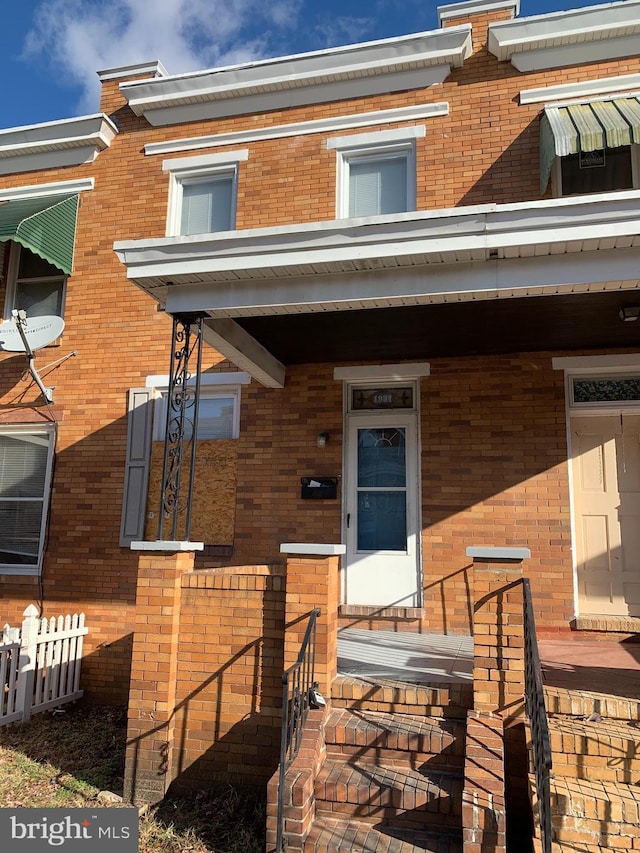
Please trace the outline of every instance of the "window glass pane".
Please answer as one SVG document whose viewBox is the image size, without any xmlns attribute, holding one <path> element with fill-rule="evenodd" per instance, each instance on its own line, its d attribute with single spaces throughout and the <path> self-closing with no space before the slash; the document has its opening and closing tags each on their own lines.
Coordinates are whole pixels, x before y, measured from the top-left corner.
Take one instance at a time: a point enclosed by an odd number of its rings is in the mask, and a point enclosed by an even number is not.
<svg viewBox="0 0 640 853">
<path fill-rule="evenodd" d="M 581 159 L 579 154 L 571 155 L 561 158 L 562 186 L 562 196 L 570 195 L 602 192 L 629 189 L 633 187 L 631 160 L 631 150 L 629 145 L 617 148 L 608 148 L 604 150 L 604 158 L 593 158 L 594 162 L 602 162 L 604 165 L 589 166 L 590 158 L 583 156 L 581 165 Z"/>
<path fill-rule="evenodd" d="M 17 565 L 37 565 L 39 549 L 43 505 L 42 501 L 11 502 L 0 500 L 0 563 L 5 563 Z"/>
<path fill-rule="evenodd" d="M 405 212 L 408 206 L 407 195 L 407 157 L 403 155 L 376 160 L 362 160 L 354 159 L 349 162 L 349 217 L 365 216 Z"/>
<path fill-rule="evenodd" d="M 573 379 L 573 398 L 575 403 L 621 402 L 628 401 L 640 401 L 640 378 L 636 377 L 622 378 L 605 377 L 600 379 Z"/>
<path fill-rule="evenodd" d="M 60 270 L 36 254 L 21 246 L 18 278 L 26 278 L 51 277 L 60 275 Z"/>
<path fill-rule="evenodd" d="M 387 487 L 396 487 L 403 488 L 406 484 L 406 445 L 404 428 L 358 429 L 358 488 Z"/>
<path fill-rule="evenodd" d="M 48 451 L 48 436 L 24 435 L 0 435 L 0 498 L 13 498 L 42 497 L 45 481 Z"/>
<path fill-rule="evenodd" d="M 358 550 L 363 551 L 385 550 L 400 551 L 406 551 L 407 547 L 406 524 L 406 499 L 404 491 L 396 492 L 376 492 L 360 491 L 358 495 Z"/>
<path fill-rule="evenodd" d="M 234 397 L 222 397 L 208 398 L 204 397 L 200 400 L 197 435 L 198 440 L 215 439 L 225 439 L 233 437 Z"/>
<path fill-rule="evenodd" d="M 43 281 L 17 282 L 16 289 L 15 307 L 26 311 L 28 317 L 47 316 L 51 315 L 62 316 L 62 299 L 64 283 L 63 278 L 54 281 L 48 280 Z"/>
<path fill-rule="evenodd" d="M 6 433 L 0 435 L 0 563 L 12 565 L 37 565 L 40 551 L 40 539 L 45 501 L 46 478 L 51 436 L 46 434 Z"/>
<path fill-rule="evenodd" d="M 180 233 L 184 235 L 207 233 L 232 229 L 233 176 L 228 175 L 223 177 L 190 183 L 182 183 L 182 200 Z"/>
</svg>

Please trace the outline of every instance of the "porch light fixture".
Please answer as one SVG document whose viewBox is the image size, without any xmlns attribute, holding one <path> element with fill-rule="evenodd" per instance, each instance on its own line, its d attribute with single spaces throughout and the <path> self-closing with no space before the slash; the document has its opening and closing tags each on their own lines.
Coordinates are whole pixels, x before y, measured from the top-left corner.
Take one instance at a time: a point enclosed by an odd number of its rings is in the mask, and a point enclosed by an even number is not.
<svg viewBox="0 0 640 853">
<path fill-rule="evenodd" d="M 619 316 L 622 321 L 627 322 L 632 322 L 637 321 L 640 316 L 640 306 L 622 306 L 619 311 Z"/>
<path fill-rule="evenodd" d="M 320 448 L 325 447 L 328 442 L 330 437 L 328 432 L 320 432 L 317 437 L 317 446 Z"/>
</svg>

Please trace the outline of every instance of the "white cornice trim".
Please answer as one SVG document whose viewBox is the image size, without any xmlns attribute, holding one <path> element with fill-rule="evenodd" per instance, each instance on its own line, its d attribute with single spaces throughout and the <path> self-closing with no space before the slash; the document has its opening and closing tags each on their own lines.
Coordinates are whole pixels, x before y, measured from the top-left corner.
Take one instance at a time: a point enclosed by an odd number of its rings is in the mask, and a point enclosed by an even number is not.
<svg viewBox="0 0 640 853">
<path fill-rule="evenodd" d="M 445 116 L 449 114 L 449 102 L 437 102 L 407 107 L 334 117 L 214 135 L 173 140 L 145 145 L 144 150 L 146 155 L 168 154 L 234 144 L 242 144 L 273 139 L 352 129 L 377 125 Z"/>
<path fill-rule="evenodd" d="M 373 365 L 363 365 L 343 366 L 334 368 L 333 380 L 352 381 L 374 381 L 407 380 L 430 376 L 430 363 L 408 363 Z"/>
<path fill-rule="evenodd" d="M 439 24 L 442 27 L 444 23 L 457 18 L 467 18 L 473 15 L 489 13 L 503 10 L 512 12 L 512 17 L 518 16 L 520 9 L 520 4 L 519 0 L 466 0 L 466 2 L 462 2 L 438 6 L 437 9 Z"/>
<path fill-rule="evenodd" d="M 408 88 L 421 88 L 445 79 L 452 67 L 460 67 L 471 51 L 471 25 L 467 25 L 293 56 L 287 56 L 245 65 L 228 67 L 161 79 L 124 82 L 119 86 L 134 113 L 145 116 L 152 125 L 168 124 L 172 119 L 185 121 L 281 108 Z"/>
<path fill-rule="evenodd" d="M 67 120 L 0 130 L 0 175 L 30 170 L 53 168 L 79 164 L 93 161 L 101 151 L 109 146 L 119 131 L 114 123 L 104 113 Z"/>
<path fill-rule="evenodd" d="M 92 177 L 84 179 L 55 182 L 43 184 L 0 189 L 0 201 L 7 201 L 30 198 L 46 197 L 51 195 L 74 194 L 81 192 L 93 190 L 96 180 Z"/>
<path fill-rule="evenodd" d="M 624 0 L 616 3 L 570 10 L 490 24 L 488 36 L 488 49 L 501 61 L 510 60 L 518 70 L 529 71 L 621 57 L 637 53 L 638 35 L 640 31 L 640 0 Z"/>
<path fill-rule="evenodd" d="M 604 78 L 526 90 L 521 90 L 519 97 L 521 104 L 544 103 L 557 100 L 578 99 L 584 97 L 615 94 L 621 96 L 640 89 L 640 74 L 633 74 L 614 77 Z"/>
<path fill-rule="evenodd" d="M 113 67 L 96 72 L 100 81 L 103 82 L 134 76 L 140 76 L 145 75 L 157 78 L 169 76 L 166 69 L 160 60 L 156 60 L 143 63 Z"/>
</svg>

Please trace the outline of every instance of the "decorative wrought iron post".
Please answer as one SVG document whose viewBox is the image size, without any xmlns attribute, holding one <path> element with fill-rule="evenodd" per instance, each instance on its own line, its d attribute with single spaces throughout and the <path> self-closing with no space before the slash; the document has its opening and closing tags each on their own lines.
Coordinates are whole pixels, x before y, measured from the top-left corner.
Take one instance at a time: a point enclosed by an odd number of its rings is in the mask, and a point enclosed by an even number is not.
<svg viewBox="0 0 640 853">
<path fill-rule="evenodd" d="M 200 388 L 202 348 L 202 317 L 190 315 L 182 316 L 173 316 L 172 343 L 167 400 L 161 499 L 158 528 L 158 540 L 163 540 L 165 521 L 170 529 L 169 540 L 189 540 L 195 467 L 195 459 Z M 190 369 L 195 360 L 195 382 L 189 384 L 192 377 Z M 180 529 L 180 517 L 184 520 Z"/>
</svg>

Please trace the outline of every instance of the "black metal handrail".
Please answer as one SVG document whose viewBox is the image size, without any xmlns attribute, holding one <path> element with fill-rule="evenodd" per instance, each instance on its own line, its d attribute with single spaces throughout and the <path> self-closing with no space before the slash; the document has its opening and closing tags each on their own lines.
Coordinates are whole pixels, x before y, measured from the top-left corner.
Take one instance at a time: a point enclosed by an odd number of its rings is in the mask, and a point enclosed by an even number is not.
<svg viewBox="0 0 640 853">
<path fill-rule="evenodd" d="M 552 832 L 550 790 L 550 778 L 552 762 L 549 728 L 543 689 L 542 672 L 537 641 L 530 583 L 528 578 L 522 578 L 523 594 L 525 659 L 525 709 L 531 726 L 533 759 L 536 784 L 541 841 L 543 853 L 552 853 Z"/>
<path fill-rule="evenodd" d="M 277 809 L 277 826 L 276 853 L 281 853 L 284 849 L 284 825 L 283 812 L 285 775 L 298 753 L 313 691 L 317 690 L 318 684 L 315 680 L 315 660 L 316 622 L 321 613 L 320 609 L 315 609 L 311 612 L 296 662 L 282 674 L 283 692 L 280 761 Z"/>
</svg>

